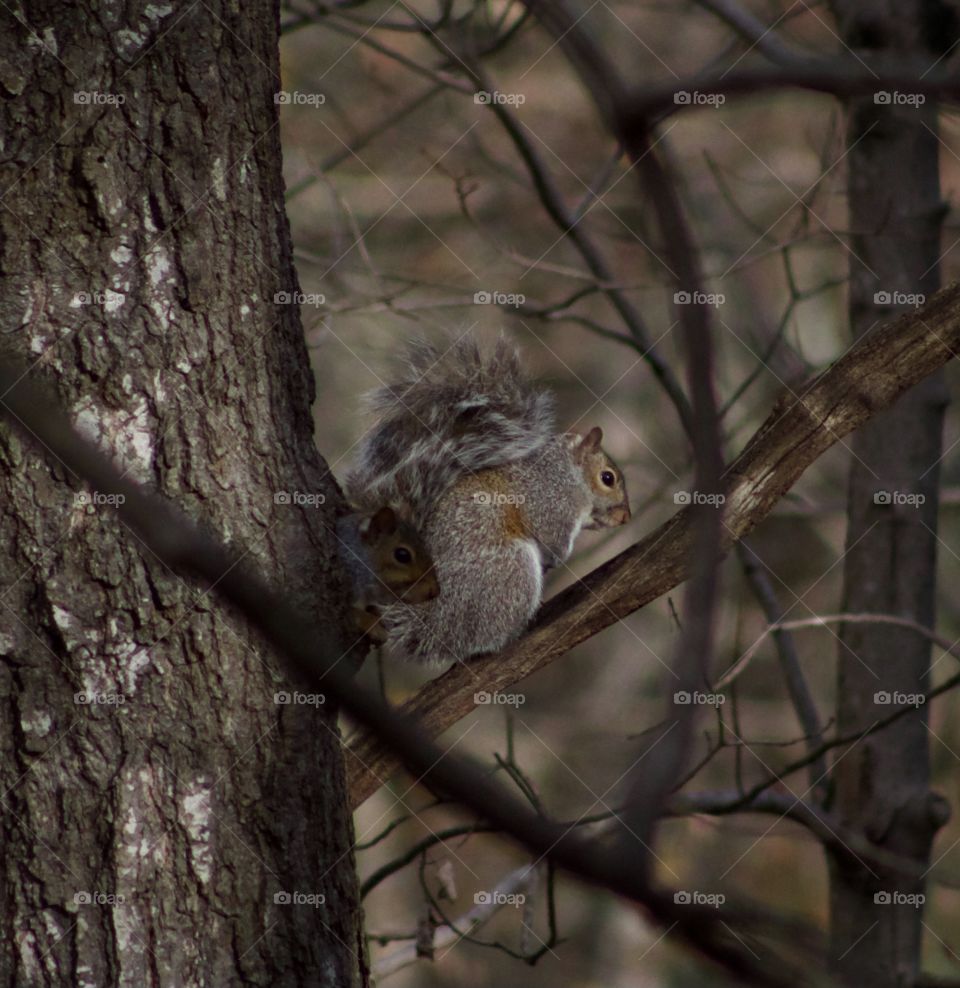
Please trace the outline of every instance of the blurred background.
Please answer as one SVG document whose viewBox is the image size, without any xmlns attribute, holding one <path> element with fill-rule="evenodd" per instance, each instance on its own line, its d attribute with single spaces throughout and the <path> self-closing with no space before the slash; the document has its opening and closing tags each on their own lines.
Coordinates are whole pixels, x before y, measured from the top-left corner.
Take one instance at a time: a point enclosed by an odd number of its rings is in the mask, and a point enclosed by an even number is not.
<svg viewBox="0 0 960 988">
<path fill-rule="evenodd" d="M 316 437 L 323 456 L 342 479 L 367 424 L 360 396 L 386 380 L 405 339 L 468 330 L 490 340 L 504 332 L 521 347 L 528 370 L 557 396 L 561 427 L 603 427 L 606 448 L 625 470 L 634 514 L 631 524 L 612 533 L 584 533 L 566 570 L 552 574 L 552 594 L 670 518 L 691 482 L 691 454 L 675 410 L 644 359 L 607 288 L 634 307 L 662 359 L 684 376 L 670 277 L 649 203 L 559 47 L 513 3 L 371 3 L 284 7 L 282 128 L 286 178 L 307 337 L 317 382 Z M 848 349 L 845 138 L 841 106 L 831 97 L 780 91 L 690 107 L 664 121 L 657 134 L 679 181 L 715 303 L 717 378 L 727 460 L 736 455 L 775 402 Z M 612 810 L 623 796 L 621 780 L 664 715 L 680 600 L 663 597 L 515 687 L 524 701 L 517 707 L 481 706 L 442 740 L 480 759 L 559 819 L 572 821 Z M 391 986 L 663 986 L 723 983 L 680 951 L 636 909 L 583 885 L 543 873 L 525 908 L 507 905 L 472 935 L 378 981 Z M 826 859 L 817 841 L 794 822 L 754 814 L 665 820 L 658 835 L 659 879 L 674 888 L 748 898 L 826 926 Z M 789 620 L 840 610 L 848 450 L 840 442 L 809 470 L 750 540 Z M 373 964 L 385 962 L 412 938 L 429 913 L 458 918 L 526 859 L 496 837 L 473 833 L 440 842 L 371 889 L 365 901 Z M 700 713 L 697 757 L 706 761 L 687 790 L 734 789 L 803 754 L 802 735 L 769 637 L 717 709 Z M 589 8 L 591 28 L 629 78 L 664 87 L 709 70 L 749 64 L 755 54 L 703 5 L 612 2 Z M 400 775 L 355 815 L 358 845 L 390 833 L 357 855 L 363 880 L 428 837 L 470 820 Z M 938 834 L 926 916 L 925 971 L 960 976 L 960 824 L 955 820 Z M 960 637 L 957 418 L 954 405 L 945 434 L 937 630 L 952 641 Z M 715 680 L 759 638 L 767 623 L 734 554 L 722 566 Z M 823 55 L 837 50 L 836 30 L 822 5 L 764 3 L 755 12 L 796 46 Z M 577 244 L 551 219 L 518 146 L 489 105 L 499 99 L 585 241 L 605 260 L 611 279 L 599 284 Z M 930 723 L 935 787 L 957 806 L 960 732 L 952 693 L 932 704 Z M 795 640 L 824 722 L 831 722 L 835 690 L 836 626 L 797 631 Z M 941 114 L 943 195 L 949 204 L 942 281 L 956 278 L 958 120 Z M 373 655 L 361 675 L 399 703 L 437 672 L 385 664 L 380 673 Z M 478 97 L 456 64 L 479 59 L 489 86 Z M 933 686 L 956 672 L 955 659 L 934 650 Z M 797 772 L 780 791 L 804 796 L 807 775 Z M 532 952 L 549 944 L 534 967 L 509 954 Z M 448 13 L 437 39 L 421 28 Z"/>
</svg>

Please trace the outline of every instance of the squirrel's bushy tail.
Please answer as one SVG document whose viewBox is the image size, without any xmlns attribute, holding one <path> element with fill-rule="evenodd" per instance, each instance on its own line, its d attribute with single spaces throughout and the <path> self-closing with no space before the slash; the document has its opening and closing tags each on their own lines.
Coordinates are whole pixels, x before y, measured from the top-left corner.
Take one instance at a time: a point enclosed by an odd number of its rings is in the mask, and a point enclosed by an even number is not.
<svg viewBox="0 0 960 988">
<path fill-rule="evenodd" d="M 349 495 L 360 503 L 381 504 L 400 500 L 420 511 L 426 508 L 461 475 L 523 458 L 540 449 L 555 434 L 552 395 L 535 387 L 523 372 L 516 349 L 502 337 L 490 351 L 484 351 L 473 337 L 469 335 L 436 343 L 423 340 L 412 341 L 405 356 L 404 370 L 398 380 L 372 393 L 367 399 L 378 420 L 361 442 L 356 467 L 348 478 Z"/>
</svg>

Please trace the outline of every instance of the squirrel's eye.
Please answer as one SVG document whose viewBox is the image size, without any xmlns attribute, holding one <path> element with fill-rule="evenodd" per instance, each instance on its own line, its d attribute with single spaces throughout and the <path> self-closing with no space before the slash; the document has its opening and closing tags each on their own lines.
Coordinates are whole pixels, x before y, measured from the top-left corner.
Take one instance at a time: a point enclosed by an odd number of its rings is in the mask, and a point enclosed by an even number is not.
<svg viewBox="0 0 960 988">
<path fill-rule="evenodd" d="M 609 470 L 605 470 L 600 473 L 601 482 L 606 486 L 611 488 L 614 486 L 616 479 L 615 474 Z"/>
<path fill-rule="evenodd" d="M 406 565 L 412 563 L 412 555 L 409 549 L 400 545 L 394 551 L 394 559 L 399 563 Z"/>
</svg>

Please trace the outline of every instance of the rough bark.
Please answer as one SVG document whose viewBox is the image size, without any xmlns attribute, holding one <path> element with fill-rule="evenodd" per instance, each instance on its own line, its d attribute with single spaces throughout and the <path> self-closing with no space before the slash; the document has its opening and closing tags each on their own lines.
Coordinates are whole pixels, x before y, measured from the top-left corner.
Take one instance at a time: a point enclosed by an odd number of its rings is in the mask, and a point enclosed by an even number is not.
<svg viewBox="0 0 960 988">
<path fill-rule="evenodd" d="M 787 394 L 724 474 L 726 495 L 721 546 L 725 551 L 762 521 L 802 474 L 824 451 L 883 409 L 912 386 L 940 368 L 960 350 L 960 287 L 953 285 L 937 294 L 920 313 L 904 315 L 890 325 L 879 326 L 799 394 Z M 545 604 L 530 632 L 503 651 L 456 665 L 422 689 L 403 709 L 417 716 L 430 736 L 437 736 L 476 708 L 475 693 L 504 691 L 583 641 L 677 586 L 689 575 L 691 544 L 686 508 L 668 522 Z M 400 764 L 395 754 L 368 730 L 351 739 L 348 754 L 351 802 L 358 806 L 394 773 Z"/>
<path fill-rule="evenodd" d="M 941 374 L 927 379 L 863 427 L 852 440 L 842 609 L 846 612 L 886 613 L 934 626 L 938 489 L 943 414 L 947 399 Z M 932 99 L 919 106 L 862 98 L 850 102 L 847 128 L 849 213 L 851 230 L 849 311 L 853 337 L 860 338 L 888 313 L 910 307 L 894 294 L 931 296 L 939 286 L 940 229 L 945 210 L 940 196 L 936 105 Z M 930 771 L 926 707 L 841 752 L 834 770 L 835 808 L 844 827 L 922 866 L 928 863 L 933 838 L 949 812 L 944 800 L 929 791 Z M 924 893 L 923 880 L 908 880 L 879 866 L 870 869 L 843 852 L 832 855 L 830 886 L 831 926 L 830 960 L 842 981 L 848 985 L 899 986 L 914 984 L 920 969 L 923 909 L 912 897 Z M 928 689 L 930 641 L 909 629 L 848 623 L 841 628 L 838 652 L 838 731 L 847 735 L 867 728 L 891 708 L 875 701 L 876 694 L 917 694 Z M 930 65 L 957 39 L 955 17 L 939 2 L 877 3 L 873 0 L 843 0 L 834 4 L 844 42 L 857 51 L 925 55 Z M 877 293 L 889 293 L 891 304 L 877 304 Z"/>
<path fill-rule="evenodd" d="M 263 643 L 242 621 L 159 564 L 103 506 L 112 492 L 87 490 L 4 427 L 0 439 L 0 820 L 2 828 L 0 985 L 359 985 L 367 983 L 348 813 L 334 712 L 323 707 L 277 704 L 273 694 L 288 689 Z M 0 317 L 5 344 L 54 387 L 79 429 L 113 454 L 131 476 L 151 485 L 233 546 L 241 546 L 311 615 L 342 632 L 343 599 L 333 563 L 329 524 L 339 493 L 312 442 L 312 384 L 296 306 L 274 304 L 274 295 L 297 289 L 283 199 L 275 93 L 279 88 L 276 5 L 213 2 L 191 6 L 38 2 L 0 9 L 1 210 L 0 215 Z M 323 495 L 317 509 L 274 501 L 281 490 Z M 315 897 L 300 905 L 274 900 L 277 893 Z"/>
</svg>

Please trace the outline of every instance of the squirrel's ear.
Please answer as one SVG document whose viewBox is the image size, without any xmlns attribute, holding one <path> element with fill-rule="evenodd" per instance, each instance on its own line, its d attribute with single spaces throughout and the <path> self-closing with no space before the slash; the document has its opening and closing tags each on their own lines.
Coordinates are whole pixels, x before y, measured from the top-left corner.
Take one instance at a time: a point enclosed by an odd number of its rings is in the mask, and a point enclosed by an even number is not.
<svg viewBox="0 0 960 988">
<path fill-rule="evenodd" d="M 413 512 L 409 502 L 398 502 L 390 506 L 398 522 L 405 522 L 413 525 Z"/>
<path fill-rule="evenodd" d="M 368 519 L 367 532 L 374 536 L 379 536 L 390 535 L 396 530 L 397 524 L 397 517 L 393 509 L 388 506 L 384 506 Z"/>
<path fill-rule="evenodd" d="M 594 427 L 582 438 L 581 445 L 581 451 L 589 453 L 595 453 L 600 451 L 603 437 L 602 431 L 600 427 Z"/>
</svg>

